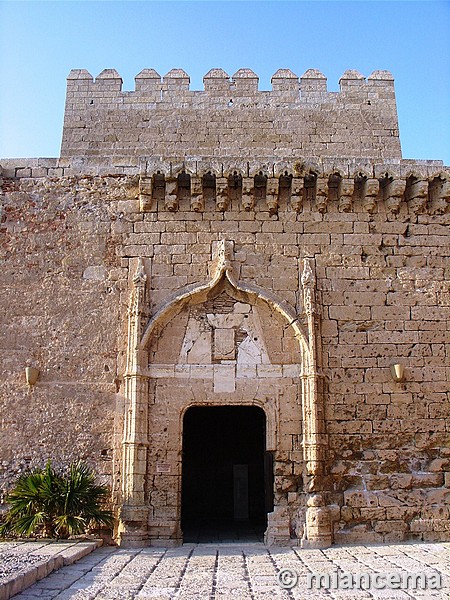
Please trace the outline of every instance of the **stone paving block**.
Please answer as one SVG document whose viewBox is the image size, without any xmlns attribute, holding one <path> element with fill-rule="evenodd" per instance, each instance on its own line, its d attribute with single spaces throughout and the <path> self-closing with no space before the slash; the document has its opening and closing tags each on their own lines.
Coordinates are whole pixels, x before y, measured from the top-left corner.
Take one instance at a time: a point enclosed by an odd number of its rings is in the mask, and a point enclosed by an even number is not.
<svg viewBox="0 0 450 600">
<path fill-rule="evenodd" d="M 0 546 L 2 553 L 8 546 L 18 562 L 18 568 L 17 573 L 12 574 L 8 581 L 0 582 L 0 600 L 6 600 L 13 595 L 16 595 L 38 581 L 35 587 L 37 591 L 43 594 L 45 590 L 59 589 L 60 585 L 58 578 L 52 579 L 54 571 L 63 567 L 66 557 L 70 564 L 92 552 L 102 544 L 101 540 L 83 542 L 79 541 L 55 542 L 28 542 L 8 545 L 7 542 Z M 39 556 L 41 560 L 30 565 L 26 562 L 27 556 Z M 22 556 L 23 565 L 21 567 L 20 556 Z"/>
<path fill-rule="evenodd" d="M 364 573 L 421 572 L 429 573 L 444 572 L 432 563 L 437 555 L 441 559 L 449 555 L 449 548 L 437 545 L 428 548 L 417 543 L 391 546 L 364 546 L 332 549 L 334 551 L 279 549 L 240 545 L 208 548 L 201 545 L 156 552 L 145 549 L 130 554 L 117 549 L 104 556 L 100 564 L 92 565 L 92 557 L 86 557 L 76 565 L 63 567 L 59 572 L 48 577 L 50 585 L 44 587 L 45 579 L 17 596 L 20 600 L 29 600 L 41 597 L 62 600 L 84 600 L 96 598 L 100 600 L 162 598 L 181 600 L 214 600 L 229 598 L 255 600 L 331 598 L 335 600 L 362 599 L 399 600 L 403 598 L 447 599 L 450 589 L 450 577 L 443 575 L 443 590 L 408 590 L 381 590 L 307 589 L 307 572 L 334 573 L 337 569 L 349 573 Z M 298 572 L 298 584 L 289 591 L 282 589 L 277 582 L 278 571 L 286 566 Z M 70 574 L 73 569 L 77 569 L 78 580 L 74 582 Z M 89 561 L 88 570 L 78 568 Z M 53 584 L 57 580 L 61 589 L 55 589 Z M 410 553 L 416 556 L 411 563 Z"/>
</svg>

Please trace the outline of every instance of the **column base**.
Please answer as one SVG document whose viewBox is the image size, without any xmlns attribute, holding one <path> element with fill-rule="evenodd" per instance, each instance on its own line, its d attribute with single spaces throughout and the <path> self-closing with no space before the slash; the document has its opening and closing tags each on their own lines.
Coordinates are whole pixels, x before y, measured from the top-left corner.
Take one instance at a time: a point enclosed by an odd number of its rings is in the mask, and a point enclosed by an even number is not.
<svg viewBox="0 0 450 600">
<path fill-rule="evenodd" d="M 146 532 L 141 534 L 137 533 L 133 533 L 123 532 L 119 537 L 117 541 L 119 546 L 122 548 L 139 548 L 146 547 L 150 545 L 150 541 Z"/>
<path fill-rule="evenodd" d="M 302 541 L 301 546 L 305 548 L 326 548 L 332 545 L 332 530 L 330 510 L 327 506 L 310 505 L 307 509 L 306 514 L 306 537 Z M 315 499 L 311 499 L 309 503 L 313 503 Z"/>
<path fill-rule="evenodd" d="M 312 539 L 313 540 L 308 539 L 304 539 L 300 540 L 300 547 L 303 549 L 322 549 L 329 548 L 332 544 L 331 535 L 330 538 Z"/>
<path fill-rule="evenodd" d="M 149 510 L 147 506 L 143 506 L 123 505 L 120 514 L 120 518 L 117 536 L 117 544 L 122 547 L 133 548 L 144 547 L 149 545 L 148 518 Z"/>
</svg>

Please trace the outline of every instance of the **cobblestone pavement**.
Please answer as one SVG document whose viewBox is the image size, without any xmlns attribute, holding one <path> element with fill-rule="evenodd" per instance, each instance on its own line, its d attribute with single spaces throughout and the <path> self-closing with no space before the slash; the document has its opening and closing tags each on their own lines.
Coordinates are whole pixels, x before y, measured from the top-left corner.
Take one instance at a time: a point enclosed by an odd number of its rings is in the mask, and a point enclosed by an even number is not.
<svg viewBox="0 0 450 600">
<path fill-rule="evenodd" d="M 176 549 L 145 548 L 132 550 L 103 547 L 71 566 L 62 568 L 16 596 L 16 600 L 54 599 L 61 600 L 120 600 L 142 599 L 163 600 L 212 600 L 351 599 L 450 599 L 450 543 L 413 543 L 415 544 L 338 546 L 323 550 L 268 548 L 261 544 L 186 544 Z M 372 585 L 371 590 L 343 589 L 307 589 L 307 573 L 337 573 L 338 568 L 344 573 L 368 573 L 371 578 L 376 574 L 424 572 L 427 577 L 441 573 L 442 589 L 377 589 Z M 283 589 L 277 581 L 278 573 L 284 569 L 291 569 L 298 573 L 298 582 L 290 589 Z M 284 580 L 289 583 L 289 572 Z"/>
</svg>

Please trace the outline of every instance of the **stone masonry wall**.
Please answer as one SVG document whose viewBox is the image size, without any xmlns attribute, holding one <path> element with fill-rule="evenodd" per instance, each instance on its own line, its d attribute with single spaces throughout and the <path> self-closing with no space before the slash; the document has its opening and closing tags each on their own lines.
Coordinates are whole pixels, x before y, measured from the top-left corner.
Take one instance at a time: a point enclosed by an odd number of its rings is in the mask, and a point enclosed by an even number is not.
<svg viewBox="0 0 450 600">
<path fill-rule="evenodd" d="M 240 69 L 230 78 L 222 69 L 213 69 L 204 76 L 204 91 L 190 91 L 189 77 L 182 69 L 173 69 L 163 79 L 152 69 L 145 69 L 136 76 L 135 91 L 122 91 L 122 79 L 114 69 L 106 69 L 94 79 L 85 69 L 72 70 L 68 79 L 61 157 L 114 157 L 123 161 L 132 157 L 214 157 L 218 160 L 235 155 L 251 159 L 256 156 L 268 159 L 307 156 L 311 158 L 328 157 L 347 157 L 397 159 L 401 156 L 393 77 L 388 71 L 375 71 L 366 79 L 356 71 L 346 71 L 341 78 L 339 92 L 327 92 L 327 81 L 323 74 L 313 69 L 308 70 L 300 79 L 288 69 L 280 69 L 272 76 L 272 91 L 258 91 L 258 76 L 249 69 Z"/>
<path fill-rule="evenodd" d="M 3 179 L 1 200 L 2 210 L 0 241 L 2 259 L 1 312 L 1 349 L 4 375 L 1 386 L 1 446 L 2 491 L 26 468 L 51 457 L 59 466 L 78 458 L 89 460 L 111 483 L 116 392 L 117 354 L 117 335 L 121 317 L 119 280 L 122 266 L 116 252 L 115 224 L 119 199 L 126 200 L 129 182 L 116 180 L 105 201 L 105 194 L 89 179 L 8 179 Z M 40 368 L 39 384 L 28 389 L 23 371 L 28 364 Z"/>
<path fill-rule="evenodd" d="M 242 187 L 230 187 L 224 211 L 217 208 L 217 186 L 212 193 L 209 178 L 201 192 L 201 206 L 192 203 L 192 191 L 167 179 L 163 193 L 154 183 L 153 172 L 122 175 L 89 174 L 65 175 L 52 169 L 75 168 L 68 163 L 39 166 L 37 161 L 2 161 L 0 247 L 2 255 L 1 286 L 1 485 L 4 490 L 25 466 L 83 458 L 99 470 L 120 498 L 121 442 L 123 432 L 126 325 L 131 279 L 141 256 L 148 276 L 148 313 L 150 317 L 176 291 L 208 280 L 213 242 L 226 238 L 234 243 L 233 268 L 241 280 L 271 291 L 300 314 L 302 309 L 299 288 L 300 261 L 307 256 L 315 260 L 322 350 L 320 367 L 325 389 L 325 413 L 328 438 L 327 464 L 335 541 L 394 541 L 404 539 L 450 539 L 448 524 L 450 491 L 449 362 L 448 170 L 437 163 L 401 162 L 397 178 L 384 179 L 383 164 L 373 166 L 372 174 L 378 173 L 378 186 L 372 195 L 356 176 L 348 205 L 349 188 L 339 173 L 306 173 L 300 206 L 293 185 L 299 173 L 288 165 L 289 187 L 276 194 L 277 206 L 270 205 L 270 180 L 248 192 L 255 206 L 245 209 Z M 175 380 L 165 381 L 162 373 L 153 373 L 158 400 L 152 409 L 152 428 L 159 442 L 154 458 L 172 464 L 174 474 L 180 466 L 179 446 L 164 444 L 164 427 L 179 435 L 179 420 L 167 406 L 173 396 L 175 414 L 186 393 Z M 155 523 L 180 501 L 172 484 L 155 490 Z M 299 463 L 298 455 L 283 455 L 281 448 L 276 467 L 281 491 L 288 462 Z M 288 421 L 299 419 L 298 391 L 287 392 Z M 41 371 L 37 385 L 27 388 L 23 370 L 30 363 Z M 397 361 L 405 365 L 405 381 L 397 384 L 391 378 L 389 364 Z M 291 363 L 293 358 L 282 359 L 287 347 L 271 350 L 273 363 Z M 301 498 L 302 490 L 285 484 L 285 501 Z M 202 380 L 196 383 L 200 401 L 210 386 Z M 404 181 L 401 193 L 393 195 L 393 181 Z M 171 327 L 187 327 L 182 314 Z M 152 361 L 170 363 L 171 359 L 152 354 Z M 288 385 L 297 387 L 290 371 Z M 293 529 L 297 513 L 290 514 Z M 319 195 L 326 181 L 326 196 Z M 175 194 L 179 209 L 171 203 Z"/>
</svg>

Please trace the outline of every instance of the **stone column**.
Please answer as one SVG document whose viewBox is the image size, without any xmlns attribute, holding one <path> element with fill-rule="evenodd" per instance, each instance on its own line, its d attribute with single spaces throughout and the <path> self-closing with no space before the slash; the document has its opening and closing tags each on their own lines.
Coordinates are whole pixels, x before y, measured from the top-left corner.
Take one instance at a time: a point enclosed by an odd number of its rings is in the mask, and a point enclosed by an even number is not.
<svg viewBox="0 0 450 600">
<path fill-rule="evenodd" d="M 303 291 L 303 308 L 308 330 L 309 354 L 307 366 L 302 376 L 303 390 L 303 409 L 304 429 L 303 448 L 305 465 L 304 484 L 305 491 L 308 495 L 306 515 L 306 535 L 302 542 L 303 547 L 328 547 L 332 541 L 332 536 L 330 514 L 325 495 L 327 485 L 326 472 L 326 454 L 328 446 L 328 441 L 325 429 L 325 421 L 322 382 L 318 372 L 317 363 L 317 320 L 315 300 L 315 275 L 312 269 L 310 259 L 305 259 L 301 280 Z"/>
<path fill-rule="evenodd" d="M 147 469 L 148 435 L 148 377 L 142 373 L 147 363 L 147 352 L 140 349 L 140 343 L 142 332 L 142 319 L 145 302 L 145 288 L 147 277 L 141 260 L 139 260 L 138 268 L 133 278 L 133 286 L 129 311 L 128 329 L 127 370 L 124 376 L 125 388 L 126 408 L 123 443 L 123 466 L 122 481 L 123 503 L 120 515 L 120 544 L 127 547 L 141 546 L 146 544 L 148 537 L 148 526 L 149 508 L 145 500 L 145 480 Z"/>
</svg>

